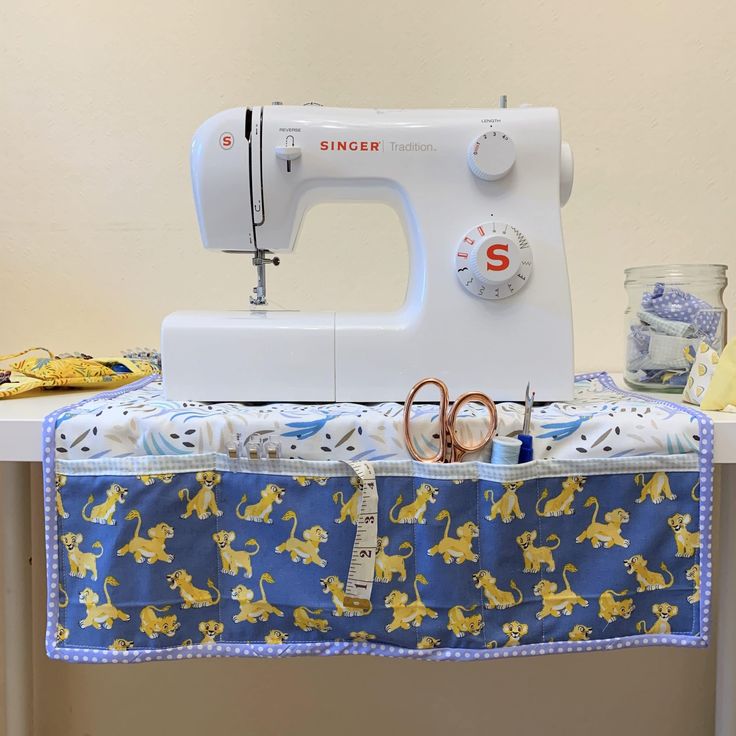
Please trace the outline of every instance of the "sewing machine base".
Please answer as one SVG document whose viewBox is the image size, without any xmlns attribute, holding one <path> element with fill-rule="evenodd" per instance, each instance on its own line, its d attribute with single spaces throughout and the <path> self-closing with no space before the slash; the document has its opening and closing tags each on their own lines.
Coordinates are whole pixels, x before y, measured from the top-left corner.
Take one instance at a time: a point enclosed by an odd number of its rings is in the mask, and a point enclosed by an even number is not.
<svg viewBox="0 0 736 736">
<path fill-rule="evenodd" d="M 509 348 L 514 336 L 498 330 L 494 338 L 467 343 L 461 333 L 438 335 L 413 331 L 398 318 L 377 329 L 370 315 L 323 312 L 247 310 L 239 311 L 181 311 L 166 316 L 162 328 L 163 375 L 166 397 L 175 400 L 267 402 L 360 402 L 404 401 L 410 388 L 424 375 L 436 375 L 446 382 L 454 396 L 468 390 L 483 391 L 497 400 L 523 400 L 526 383 L 531 380 L 538 401 L 567 400 L 573 396 L 573 369 L 570 333 L 560 329 L 525 337 Z M 530 374 L 515 369 L 519 364 L 540 366 Z M 560 350 L 553 361 L 543 360 L 554 350 Z M 401 362 L 394 357 L 403 354 Z"/>
</svg>

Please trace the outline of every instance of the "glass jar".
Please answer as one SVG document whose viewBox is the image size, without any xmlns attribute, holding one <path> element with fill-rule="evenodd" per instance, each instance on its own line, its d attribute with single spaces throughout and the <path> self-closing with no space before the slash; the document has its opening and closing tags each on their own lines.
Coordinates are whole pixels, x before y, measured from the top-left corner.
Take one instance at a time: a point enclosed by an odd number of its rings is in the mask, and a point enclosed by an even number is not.
<svg viewBox="0 0 736 736">
<path fill-rule="evenodd" d="M 624 379 L 632 388 L 671 392 L 681 392 L 685 386 L 697 347 L 702 340 L 720 353 L 724 346 L 726 322 L 726 311 L 721 297 L 727 282 L 725 265 L 709 264 L 665 265 L 629 268 L 625 270 L 625 285 L 628 296 L 628 306 L 626 310 L 626 361 Z"/>
</svg>

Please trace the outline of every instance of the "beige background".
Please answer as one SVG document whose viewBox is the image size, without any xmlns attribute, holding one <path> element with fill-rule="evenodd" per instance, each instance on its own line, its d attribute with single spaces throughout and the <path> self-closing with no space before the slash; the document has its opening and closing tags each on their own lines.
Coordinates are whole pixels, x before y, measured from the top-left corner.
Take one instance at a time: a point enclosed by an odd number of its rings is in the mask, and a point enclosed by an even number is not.
<svg viewBox="0 0 736 736">
<path fill-rule="evenodd" d="M 344 2 L 284 0 L 277 2 L 71 0 L 27 3 L 8 0 L 0 5 L 0 170 L 1 306 L 12 321 L 0 320 L 0 353 L 40 343 L 56 350 L 111 351 L 138 345 L 157 345 L 161 317 L 176 308 L 244 308 L 255 277 L 247 257 L 204 252 L 200 245 L 190 191 L 187 148 L 194 129 L 208 116 L 231 105 L 313 101 L 346 106 L 476 106 L 496 104 L 499 93 L 508 93 L 511 102 L 559 106 L 576 158 L 576 188 L 563 215 L 573 296 L 578 370 L 623 367 L 623 267 L 660 262 L 733 262 L 734 188 L 736 184 L 736 98 L 734 94 L 736 6 L 726 0 L 604 3 L 538 0 L 501 3 L 427 0 Z M 407 259 L 392 263 L 393 253 L 405 249 L 393 211 L 379 217 L 355 207 L 309 217 L 298 252 L 272 274 L 270 295 L 277 305 L 307 308 L 391 308 L 402 301 Z"/>
<path fill-rule="evenodd" d="M 512 102 L 557 105 L 576 156 L 576 184 L 564 218 L 574 305 L 578 370 L 622 367 L 623 267 L 658 262 L 732 262 L 736 139 L 734 87 L 736 4 L 723 2 L 483 2 L 407 0 L 400 2 L 266 2 L 99 0 L 30 3 L 8 0 L 0 5 L 0 308 L 0 353 L 42 343 L 55 350 L 111 351 L 140 344 L 156 345 L 162 315 L 178 308 L 244 307 L 254 278 L 246 258 L 206 253 L 200 247 L 191 198 L 187 159 L 190 136 L 200 121 L 224 107 L 281 100 L 359 106 L 491 106 L 503 92 Z M 36 652 L 38 734 L 194 733 L 215 727 L 235 734 L 338 733 L 361 681 L 371 703 L 356 715 L 352 733 L 467 733 L 501 726 L 511 733 L 700 734 L 711 730 L 712 651 L 653 650 L 461 666 L 368 660 L 230 661 L 132 667 L 71 667 L 48 662 Z M 402 247 L 394 215 L 354 207 L 313 213 L 298 249 L 271 277 L 271 298 L 282 306 L 310 308 L 390 308 L 401 302 L 406 260 L 387 276 L 389 258 Z M 41 571 L 40 529 L 36 530 L 35 570 Z M 339 278 L 340 266 L 351 266 L 351 279 Z"/>
</svg>

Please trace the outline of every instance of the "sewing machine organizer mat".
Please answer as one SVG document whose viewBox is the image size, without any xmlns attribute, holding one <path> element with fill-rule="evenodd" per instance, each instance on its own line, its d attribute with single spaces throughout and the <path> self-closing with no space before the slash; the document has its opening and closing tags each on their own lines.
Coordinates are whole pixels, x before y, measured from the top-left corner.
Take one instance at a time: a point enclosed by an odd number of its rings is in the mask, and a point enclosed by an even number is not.
<svg viewBox="0 0 736 736">
<path fill-rule="evenodd" d="M 679 419 L 698 443 L 695 452 L 672 446 L 666 453 L 538 460 L 520 466 L 495 466 L 481 462 L 446 465 L 420 464 L 401 458 L 373 461 L 379 495 L 378 534 L 385 546 L 378 558 L 370 613 L 359 616 L 341 600 L 356 529 L 353 520 L 358 485 L 350 466 L 340 461 L 285 459 L 252 461 L 217 452 L 170 455 L 132 454 L 81 459 L 79 439 L 74 460 L 65 421 L 76 409 L 65 409 L 48 418 L 44 431 L 48 580 L 47 653 L 53 658 L 83 662 L 131 662 L 217 656 L 275 656 L 309 654 L 369 654 L 437 659 L 482 659 L 665 644 L 702 647 L 708 641 L 711 579 L 710 530 L 712 519 L 712 427 L 703 413 L 677 409 Z M 607 376 L 582 379 L 598 381 L 609 394 L 614 390 Z M 126 393 L 108 394 L 111 404 Z"/>
</svg>

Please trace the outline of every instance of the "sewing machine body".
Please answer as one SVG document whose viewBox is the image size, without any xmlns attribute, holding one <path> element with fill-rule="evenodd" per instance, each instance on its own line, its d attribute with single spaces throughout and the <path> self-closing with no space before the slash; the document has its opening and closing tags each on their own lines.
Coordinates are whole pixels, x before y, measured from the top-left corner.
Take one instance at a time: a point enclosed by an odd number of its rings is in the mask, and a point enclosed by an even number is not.
<svg viewBox="0 0 736 736">
<path fill-rule="evenodd" d="M 538 400 L 564 400 L 572 397 L 573 367 L 571 307 L 559 210 L 572 184 L 572 160 L 561 141 L 558 111 L 550 108 L 512 108 L 477 110 L 384 110 L 273 106 L 226 110 L 210 119 L 196 132 L 192 149 L 192 174 L 201 234 L 205 247 L 225 251 L 285 253 L 293 249 L 305 211 L 315 203 L 341 200 L 382 201 L 397 209 L 411 251 L 406 303 L 395 313 L 314 313 L 257 309 L 232 312 L 180 312 L 167 316 L 161 329 L 165 391 L 171 399 L 250 401 L 401 401 L 418 378 L 430 375 L 443 379 L 454 394 L 479 389 L 498 399 L 522 400 L 527 381 L 531 381 Z M 349 272 L 335 275 L 358 281 L 362 274 Z"/>
</svg>

